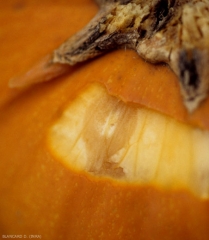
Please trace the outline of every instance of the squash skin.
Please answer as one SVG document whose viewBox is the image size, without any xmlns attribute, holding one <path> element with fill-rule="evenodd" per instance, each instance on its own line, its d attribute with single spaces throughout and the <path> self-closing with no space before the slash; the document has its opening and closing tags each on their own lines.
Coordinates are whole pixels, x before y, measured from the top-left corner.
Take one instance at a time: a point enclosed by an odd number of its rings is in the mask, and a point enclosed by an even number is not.
<svg viewBox="0 0 209 240">
<path fill-rule="evenodd" d="M 0 154 L 1 158 L 0 165 L 0 234 L 18 234 L 27 235 L 34 234 L 41 235 L 43 239 L 149 239 L 153 238 L 158 239 L 208 239 L 209 233 L 209 202 L 198 199 L 189 192 L 181 190 L 167 191 L 147 186 L 123 185 L 109 179 L 92 177 L 85 173 L 74 172 L 61 165 L 48 151 L 45 141 L 48 128 L 64 109 L 66 103 L 73 100 L 79 92 L 90 81 L 99 81 L 104 83 L 111 94 L 118 96 L 124 100 L 145 105 L 151 108 L 157 94 L 149 95 L 149 88 L 143 89 L 145 93 L 140 100 L 134 90 L 139 87 L 132 76 L 138 72 L 135 65 L 146 64 L 135 55 L 137 54 L 127 51 L 123 57 L 120 50 L 93 61 L 71 69 L 70 74 L 51 82 L 20 90 L 7 88 L 8 80 L 19 72 L 25 71 L 39 59 L 40 55 L 45 55 L 71 34 L 75 32 L 89 21 L 97 10 L 97 6 L 90 0 L 78 0 L 74 3 L 63 0 L 57 5 L 51 0 L 42 1 L 41 6 L 34 0 L 29 0 L 25 6 L 18 5 L 16 0 L 1 4 L 1 43 L 0 50 L 1 54 L 0 61 L 2 68 L 1 73 L 0 92 L 1 96 L 0 103 Z M 169 86 L 172 90 L 166 94 L 173 94 L 170 103 L 163 108 L 168 110 L 173 105 L 174 113 L 167 114 L 179 116 L 179 120 L 186 121 L 191 118 L 191 123 L 198 122 L 195 117 L 198 113 L 188 116 L 182 105 L 174 75 L 164 66 L 158 67 L 146 65 L 140 73 L 144 76 L 156 74 L 156 80 L 160 71 L 169 74 L 169 81 L 162 77 L 162 82 L 166 81 L 163 86 L 161 92 Z M 132 74 L 124 78 L 124 66 L 114 69 L 110 79 L 109 69 L 121 55 L 117 66 L 126 59 L 133 65 Z M 71 10 L 76 16 L 72 24 L 73 28 L 67 26 L 71 15 Z M 98 67 L 105 64 L 99 77 L 94 77 Z M 199 125 L 205 128 L 207 120 L 201 121 Z M 29 28 L 25 23 L 25 19 L 30 22 Z M 133 81 L 128 90 L 126 84 Z M 61 16 L 59 20 L 50 16 Z M 34 35 L 38 37 L 34 41 Z M 205 104 L 201 107 L 205 109 Z"/>
</svg>

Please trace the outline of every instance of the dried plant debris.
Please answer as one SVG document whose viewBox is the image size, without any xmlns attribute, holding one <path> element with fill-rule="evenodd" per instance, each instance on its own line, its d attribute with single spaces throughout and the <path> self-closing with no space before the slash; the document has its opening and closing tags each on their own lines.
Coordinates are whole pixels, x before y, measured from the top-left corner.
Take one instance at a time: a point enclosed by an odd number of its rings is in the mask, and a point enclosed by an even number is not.
<svg viewBox="0 0 209 240">
<path fill-rule="evenodd" d="M 190 112 L 197 108 L 200 102 L 205 99 L 208 93 L 209 83 L 209 0 L 96 0 L 101 9 L 91 22 L 82 30 L 68 40 L 54 51 L 53 62 L 63 63 L 73 65 L 99 55 L 116 48 L 125 46 L 135 50 L 142 57 L 146 60 L 153 63 L 166 62 L 179 78 L 182 93 L 185 105 Z"/>
</svg>

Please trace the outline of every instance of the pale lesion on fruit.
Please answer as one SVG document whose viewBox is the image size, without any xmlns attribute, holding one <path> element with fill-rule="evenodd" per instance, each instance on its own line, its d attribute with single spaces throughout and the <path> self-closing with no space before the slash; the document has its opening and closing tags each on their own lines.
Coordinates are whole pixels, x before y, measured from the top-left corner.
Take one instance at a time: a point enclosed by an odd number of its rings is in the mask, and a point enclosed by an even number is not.
<svg viewBox="0 0 209 240">
<path fill-rule="evenodd" d="M 155 186 L 167 189 L 187 189 L 202 198 L 209 198 L 209 132 L 194 128 L 188 125 L 179 122 L 169 117 L 148 109 L 138 106 L 126 104 L 114 97 L 109 95 L 101 84 L 92 83 L 81 92 L 76 99 L 67 106 L 62 115 L 50 128 L 48 135 L 48 145 L 51 153 L 64 164 L 71 169 L 88 173 L 96 177 L 104 177 L 127 184 L 148 185 Z"/>
<path fill-rule="evenodd" d="M 86 170 L 97 175 L 109 176 L 121 179 L 126 179 L 126 174 L 120 164 L 117 153 L 121 151 L 124 147 L 129 145 L 129 138 L 127 138 L 127 134 L 132 135 L 135 129 L 136 122 L 137 120 L 135 114 L 135 107 L 127 106 L 120 101 L 113 97 L 105 95 L 104 93 L 101 99 L 95 99 L 95 101 L 99 101 L 99 105 L 92 104 L 91 108 L 84 114 L 83 119 L 92 119 L 86 122 L 82 131 L 81 136 L 85 143 L 85 147 L 86 155 L 88 160 L 86 164 Z"/>
</svg>

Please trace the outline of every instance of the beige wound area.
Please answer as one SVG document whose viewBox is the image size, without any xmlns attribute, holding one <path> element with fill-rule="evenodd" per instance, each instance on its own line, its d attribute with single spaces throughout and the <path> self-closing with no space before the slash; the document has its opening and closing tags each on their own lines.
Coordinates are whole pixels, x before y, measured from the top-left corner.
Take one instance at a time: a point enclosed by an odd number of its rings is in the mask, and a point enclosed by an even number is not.
<svg viewBox="0 0 209 240">
<path fill-rule="evenodd" d="M 199 196 L 205 198 L 209 198 L 209 133 L 178 122 L 171 118 L 148 109 L 124 103 L 115 97 L 109 95 L 104 88 L 99 84 L 94 83 L 90 85 L 77 96 L 77 98 L 66 107 L 61 116 L 49 129 L 47 140 L 47 144 L 51 153 L 58 159 L 72 170 L 81 171 L 85 171 L 97 176 L 106 176 L 124 182 L 129 183 L 154 185 L 162 188 L 179 189 L 185 188 Z"/>
</svg>

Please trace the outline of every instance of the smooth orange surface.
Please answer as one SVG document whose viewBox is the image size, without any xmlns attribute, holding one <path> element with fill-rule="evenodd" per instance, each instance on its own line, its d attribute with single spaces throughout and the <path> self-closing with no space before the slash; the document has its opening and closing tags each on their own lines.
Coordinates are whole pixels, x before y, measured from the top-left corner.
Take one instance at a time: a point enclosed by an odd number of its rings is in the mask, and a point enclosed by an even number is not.
<svg viewBox="0 0 209 240">
<path fill-rule="evenodd" d="M 151 67 L 140 60 L 136 54 L 128 51 L 121 54 L 120 50 L 72 69 L 68 75 L 50 82 L 19 90 L 8 88 L 8 80 L 15 75 L 25 71 L 38 60 L 87 23 L 97 11 L 97 7 L 91 0 L 63 1 L 44 0 L 40 2 L 34 0 L 22 1 L 12 0 L 0 3 L 0 124 L 0 236 L 14 234 L 41 235 L 43 239 L 53 240 L 58 239 L 113 239 L 161 239 L 208 239 L 209 233 L 209 202 L 194 197 L 191 193 L 182 191 L 163 191 L 146 186 L 140 186 L 122 185 L 110 180 L 91 177 L 84 173 L 73 172 L 63 166 L 55 159 L 51 155 L 45 145 L 45 139 L 48 128 L 61 113 L 67 102 L 71 101 L 88 82 L 96 79 L 101 82 L 105 81 L 110 92 L 128 101 L 138 102 L 135 90 L 140 86 L 134 81 L 130 86 L 130 90 L 125 90 L 126 82 L 141 74 L 146 79 L 140 78 L 143 83 L 144 93 L 141 98 L 150 108 L 154 98 L 160 99 L 160 95 L 153 90 L 153 95 L 148 94 L 151 81 L 143 71 L 148 71 L 150 75 L 162 76 L 162 81 L 167 81 L 162 73 L 169 74 L 172 84 L 178 88 L 174 75 L 170 73 L 167 67 Z M 159 100 L 167 103 L 165 110 L 170 106 L 167 102 L 176 105 L 175 101 L 180 101 L 179 91 L 168 90 L 179 100 Z M 124 57 L 130 67 L 127 75 L 123 65 Z M 181 107 L 173 112 L 182 111 L 183 120 L 187 118 L 184 108 Z M 158 91 L 162 93 L 169 83 L 164 83 Z M 145 64 L 144 68 L 140 67 Z"/>
</svg>

